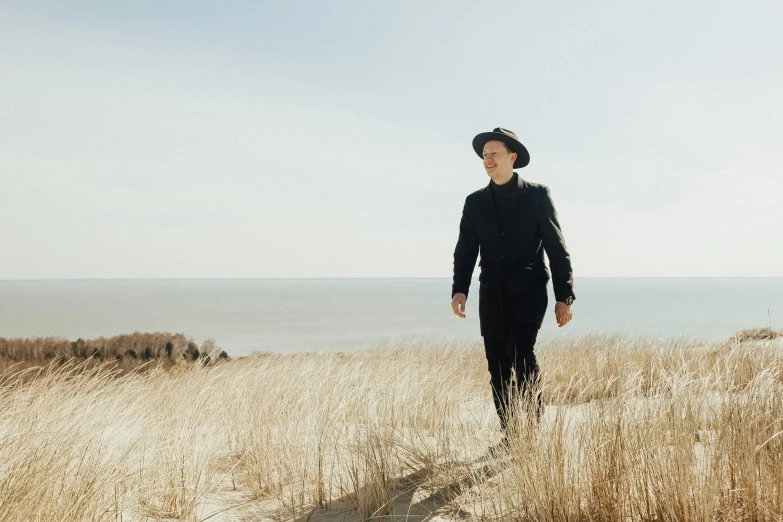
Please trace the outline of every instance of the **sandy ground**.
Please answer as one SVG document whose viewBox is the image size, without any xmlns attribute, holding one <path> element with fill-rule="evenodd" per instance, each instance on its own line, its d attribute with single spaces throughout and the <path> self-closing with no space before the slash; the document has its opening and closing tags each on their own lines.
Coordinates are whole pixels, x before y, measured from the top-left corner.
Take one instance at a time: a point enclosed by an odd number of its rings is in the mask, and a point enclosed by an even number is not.
<svg viewBox="0 0 783 522">
<path fill-rule="evenodd" d="M 469 473 L 463 463 L 450 474 L 443 468 L 438 470 L 438 477 L 450 476 L 452 481 L 442 484 L 433 484 L 429 473 L 414 473 L 398 478 L 392 491 L 393 500 L 388 514 L 383 517 L 389 520 L 408 520 L 413 522 L 434 521 L 455 521 L 470 518 L 470 513 L 463 510 L 462 506 L 448 500 L 470 492 L 479 482 L 496 480 L 503 468 L 485 454 L 468 461 Z M 221 470 L 221 479 L 214 492 L 203 498 L 196 512 L 198 521 L 223 522 L 255 522 L 289 520 L 297 522 L 357 522 L 361 520 L 352 502 L 346 498 L 331 499 L 326 508 L 310 509 L 305 514 L 288 512 L 276 498 L 256 499 L 249 488 L 233 481 L 229 469 Z M 562 406 L 547 405 L 540 429 L 546 430 L 553 423 L 558 412 L 564 416 L 569 426 L 574 429 L 585 414 L 585 409 L 590 405 Z M 474 415 L 495 415 L 494 409 L 488 409 L 486 404 L 467 404 L 463 414 Z M 123 521 L 151 520 L 135 516 L 130 512 L 123 514 Z M 488 441 L 487 448 L 493 444 Z"/>
<path fill-rule="evenodd" d="M 464 463 L 454 467 L 451 474 L 444 468 L 438 469 L 438 478 L 451 477 L 448 483 L 434 484 L 428 473 L 414 473 L 397 479 L 391 494 L 394 499 L 385 520 L 403 520 L 415 522 L 432 521 L 456 521 L 471 518 L 480 518 L 480 513 L 471 513 L 470 506 L 471 495 L 478 483 L 498 481 L 503 473 L 508 470 L 507 460 L 489 459 L 486 454 L 468 461 L 470 472 L 466 472 Z M 198 510 L 198 520 L 243 522 L 293 520 L 297 522 L 359 522 L 360 518 L 353 504 L 346 498 L 333 499 L 326 508 L 309 510 L 305 515 L 286 512 L 277 499 L 254 499 L 249 489 L 233 484 L 230 476 L 227 472 L 223 477 L 219 490 L 204 500 Z M 599 407 L 599 401 L 585 404 L 563 406 L 547 405 L 539 430 L 543 433 L 552 428 L 558 416 L 566 432 L 566 439 L 577 431 L 592 409 Z M 462 413 L 469 415 L 495 415 L 494 409 L 488 409 L 486 404 L 468 404 Z M 634 405 L 639 408 L 660 407 L 659 399 L 640 399 Z M 720 402 L 720 394 L 716 394 L 709 402 Z M 697 460 L 701 457 L 697 447 Z M 604 406 L 612 401 L 606 400 Z"/>
</svg>

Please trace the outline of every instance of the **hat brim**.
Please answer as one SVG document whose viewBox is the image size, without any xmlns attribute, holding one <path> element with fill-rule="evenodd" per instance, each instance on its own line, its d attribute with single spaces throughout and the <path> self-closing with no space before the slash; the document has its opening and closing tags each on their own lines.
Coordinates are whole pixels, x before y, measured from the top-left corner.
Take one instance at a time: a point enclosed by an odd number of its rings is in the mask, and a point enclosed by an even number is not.
<svg viewBox="0 0 783 522">
<path fill-rule="evenodd" d="M 486 142 L 493 140 L 498 140 L 507 144 L 512 151 L 517 153 L 517 157 L 512 168 L 522 168 L 529 164 L 530 158 L 529 153 L 523 144 L 509 136 L 505 134 L 497 132 L 484 132 L 475 136 L 472 143 L 474 150 L 479 157 L 483 159 L 483 149 Z"/>
</svg>

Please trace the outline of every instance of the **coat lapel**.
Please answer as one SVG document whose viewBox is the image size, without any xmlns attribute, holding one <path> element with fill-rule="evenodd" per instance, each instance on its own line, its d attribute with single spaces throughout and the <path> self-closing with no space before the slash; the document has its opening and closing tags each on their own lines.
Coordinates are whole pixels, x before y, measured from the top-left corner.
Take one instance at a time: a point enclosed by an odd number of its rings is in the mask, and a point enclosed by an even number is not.
<svg viewBox="0 0 783 522">
<path fill-rule="evenodd" d="M 527 196 L 527 191 L 528 185 L 526 181 L 520 176 L 518 174 L 518 186 L 521 192 L 522 196 L 526 198 Z"/>
<path fill-rule="evenodd" d="M 482 189 L 481 198 L 481 213 L 494 230 L 499 230 L 500 226 L 500 218 L 493 204 L 490 185 L 488 184 Z"/>
</svg>

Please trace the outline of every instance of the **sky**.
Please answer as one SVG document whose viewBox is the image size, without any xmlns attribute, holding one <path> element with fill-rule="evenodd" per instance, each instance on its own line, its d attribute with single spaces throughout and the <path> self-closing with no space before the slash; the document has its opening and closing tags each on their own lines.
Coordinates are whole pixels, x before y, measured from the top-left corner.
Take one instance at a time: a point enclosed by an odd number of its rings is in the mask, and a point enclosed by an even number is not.
<svg viewBox="0 0 783 522">
<path fill-rule="evenodd" d="M 464 198 L 490 181 L 471 145 L 472 136 L 499 126 L 515 131 L 532 155 L 530 165 L 517 171 L 524 179 L 550 186 L 576 277 L 783 277 L 783 30 L 783 3 L 776 1 L 543 2 L 347 1 L 322 2 L 72 1 L 0 0 L 0 279 L 173 278 L 450 277 Z"/>
</svg>

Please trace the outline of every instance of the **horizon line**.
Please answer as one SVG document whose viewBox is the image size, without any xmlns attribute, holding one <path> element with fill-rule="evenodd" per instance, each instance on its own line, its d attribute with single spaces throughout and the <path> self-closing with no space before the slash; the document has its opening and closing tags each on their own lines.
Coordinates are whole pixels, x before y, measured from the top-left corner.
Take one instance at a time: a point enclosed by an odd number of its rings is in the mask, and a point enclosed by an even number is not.
<svg viewBox="0 0 783 522">
<path fill-rule="evenodd" d="M 99 278 L 34 278 L 0 279 L 1 283 L 12 282 L 56 282 L 79 281 L 273 281 L 296 280 L 385 280 L 414 279 L 440 279 L 453 280 L 452 276 L 390 276 L 352 277 L 347 277 L 186 277 L 182 278 L 162 277 Z M 783 276 L 581 276 L 573 279 L 711 279 L 783 279 Z M 479 280 L 476 276 L 471 280 Z"/>
</svg>

